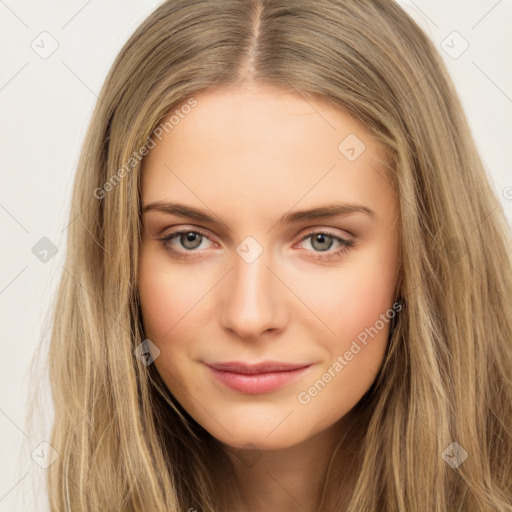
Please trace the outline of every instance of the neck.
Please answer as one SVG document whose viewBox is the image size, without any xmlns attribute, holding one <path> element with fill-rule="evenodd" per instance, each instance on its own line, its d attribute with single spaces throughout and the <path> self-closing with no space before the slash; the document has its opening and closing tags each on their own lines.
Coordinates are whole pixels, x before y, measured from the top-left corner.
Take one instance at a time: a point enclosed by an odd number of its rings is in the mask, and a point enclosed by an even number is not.
<svg viewBox="0 0 512 512">
<path fill-rule="evenodd" d="M 317 434 L 297 445 L 277 450 L 237 449 L 222 445 L 233 465 L 232 483 L 229 487 L 228 495 L 229 512 L 295 512 L 299 510 L 306 512 L 317 512 L 324 509 L 333 510 L 347 504 L 357 473 L 354 468 L 357 461 L 357 453 L 347 447 L 346 429 L 353 419 L 349 414 L 328 429 Z M 335 476 L 336 486 L 331 486 L 324 495 L 324 489 L 330 468 Z"/>
</svg>

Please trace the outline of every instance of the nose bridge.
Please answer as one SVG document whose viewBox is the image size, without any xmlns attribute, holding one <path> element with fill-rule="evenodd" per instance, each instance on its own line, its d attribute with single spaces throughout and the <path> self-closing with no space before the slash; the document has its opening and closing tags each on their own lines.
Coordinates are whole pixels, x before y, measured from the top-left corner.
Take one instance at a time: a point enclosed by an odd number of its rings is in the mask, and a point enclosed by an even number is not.
<svg viewBox="0 0 512 512">
<path fill-rule="evenodd" d="M 225 289 L 223 293 L 223 303 L 222 322 L 224 327 L 236 332 L 240 337 L 247 338 L 257 337 L 265 331 L 281 327 L 283 305 L 279 299 L 276 278 L 268 268 L 271 264 L 268 252 L 250 236 L 237 246 L 236 252 L 233 256 L 233 268 L 225 284 Z"/>
</svg>

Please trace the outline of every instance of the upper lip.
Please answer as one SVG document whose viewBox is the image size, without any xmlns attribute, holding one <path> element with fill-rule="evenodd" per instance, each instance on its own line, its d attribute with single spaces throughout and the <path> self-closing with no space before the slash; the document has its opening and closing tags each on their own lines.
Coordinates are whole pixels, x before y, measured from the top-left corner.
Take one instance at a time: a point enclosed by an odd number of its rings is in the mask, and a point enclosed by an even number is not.
<svg viewBox="0 0 512 512">
<path fill-rule="evenodd" d="M 275 361 L 266 361 L 254 364 L 250 364 L 241 362 L 233 361 L 235 362 L 224 362 L 206 363 L 206 365 L 213 369 L 235 373 L 244 374 L 260 374 L 274 372 L 290 371 L 310 366 L 310 364 L 298 363 L 299 364 Z"/>
</svg>

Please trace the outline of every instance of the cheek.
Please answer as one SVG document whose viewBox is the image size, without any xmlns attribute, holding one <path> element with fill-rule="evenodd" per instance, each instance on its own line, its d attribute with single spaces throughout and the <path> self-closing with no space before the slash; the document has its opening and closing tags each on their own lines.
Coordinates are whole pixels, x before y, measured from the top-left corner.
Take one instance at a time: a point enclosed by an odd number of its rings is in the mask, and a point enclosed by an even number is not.
<svg viewBox="0 0 512 512">
<path fill-rule="evenodd" d="M 303 280 L 300 292 L 311 309 L 316 315 L 315 320 L 321 319 L 326 328 L 321 331 L 325 333 L 325 340 L 333 339 L 338 348 L 356 337 L 365 329 L 372 326 L 391 308 L 394 299 L 395 279 L 394 268 L 387 267 L 374 260 L 369 261 L 361 261 L 356 264 L 338 268 L 335 272 L 316 275 L 314 281 L 308 280 Z"/>
<path fill-rule="evenodd" d="M 142 313 L 146 335 L 151 339 L 151 335 L 161 343 L 174 337 L 193 309 L 201 308 L 201 299 L 208 289 L 207 283 L 193 278 L 190 271 L 186 272 L 186 266 L 172 265 L 165 256 L 154 250 L 147 249 L 142 251 L 139 263 L 139 269 L 138 286 Z"/>
<path fill-rule="evenodd" d="M 197 282 L 193 287 L 190 283 L 190 275 L 186 275 L 174 266 L 171 271 L 169 262 L 163 256 L 148 251 L 140 257 L 138 285 L 145 337 L 150 339 L 160 350 L 160 355 L 155 359 L 154 364 L 170 389 L 176 391 L 180 386 L 180 370 L 187 368 L 187 357 L 186 350 L 188 340 L 186 336 L 188 317 L 204 292 L 198 288 Z"/>
<path fill-rule="evenodd" d="M 395 312 L 391 310 L 395 282 L 384 274 L 379 266 L 372 268 L 365 266 L 365 272 L 360 272 L 357 268 L 345 269 L 345 274 L 340 274 L 337 283 L 324 306 L 325 323 L 335 332 L 336 336 L 328 334 L 316 339 L 323 346 L 325 357 L 316 374 L 306 382 L 297 398 L 309 413 L 314 416 L 320 426 L 327 427 L 345 414 L 355 406 L 373 383 L 384 360 L 389 336 L 390 322 Z"/>
<path fill-rule="evenodd" d="M 339 299 L 340 310 L 337 319 L 336 327 L 338 332 L 346 333 L 351 339 L 356 337 L 366 329 L 374 325 L 381 317 L 391 307 L 393 298 L 393 286 L 387 283 L 380 274 L 368 273 L 358 279 L 351 277 L 346 290 Z M 380 323 L 378 325 L 382 327 Z"/>
</svg>

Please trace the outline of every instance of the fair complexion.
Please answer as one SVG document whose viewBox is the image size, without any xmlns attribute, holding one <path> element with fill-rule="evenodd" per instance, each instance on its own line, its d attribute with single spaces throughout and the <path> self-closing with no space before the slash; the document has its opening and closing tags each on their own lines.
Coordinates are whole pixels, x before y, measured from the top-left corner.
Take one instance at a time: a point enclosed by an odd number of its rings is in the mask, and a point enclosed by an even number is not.
<svg viewBox="0 0 512 512">
<path fill-rule="evenodd" d="M 232 509 L 254 512 L 317 511 L 327 466 L 336 444 L 351 417 L 350 412 L 373 383 L 384 359 L 389 333 L 389 321 L 351 359 L 344 356 L 362 331 L 372 326 L 392 307 L 395 299 L 398 265 L 397 199 L 383 167 L 386 157 L 382 148 L 358 121 L 323 101 L 307 101 L 294 92 L 264 87 L 249 86 L 237 89 L 211 91 L 195 96 L 198 103 L 145 157 L 142 173 L 143 220 L 138 283 L 145 334 L 161 351 L 154 363 L 171 392 L 192 417 L 222 444 L 233 461 L 237 484 Z M 284 372 L 260 379 L 212 370 L 212 363 L 241 362 L 250 366 L 266 361 L 278 361 L 303 367 L 276 387 Z M 358 210 L 315 218 L 279 219 L 297 212 L 320 208 L 334 203 L 364 206 Z M 343 154 L 337 146 L 351 133 L 366 145 L 364 150 Z M 158 208 L 165 203 L 178 203 L 205 213 L 202 218 L 187 216 L 185 210 Z M 307 392 L 331 367 L 331 379 L 319 391 Z M 341 371 L 332 370 L 339 355 L 345 360 Z M 350 457 L 347 451 L 338 471 L 348 467 Z M 243 454 L 257 458 L 249 464 Z"/>
</svg>

